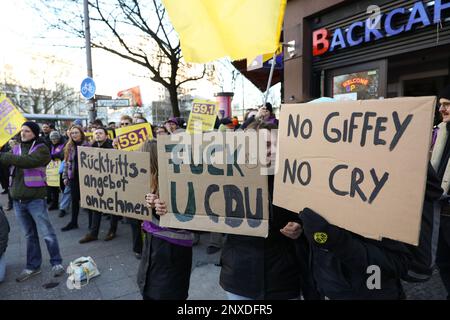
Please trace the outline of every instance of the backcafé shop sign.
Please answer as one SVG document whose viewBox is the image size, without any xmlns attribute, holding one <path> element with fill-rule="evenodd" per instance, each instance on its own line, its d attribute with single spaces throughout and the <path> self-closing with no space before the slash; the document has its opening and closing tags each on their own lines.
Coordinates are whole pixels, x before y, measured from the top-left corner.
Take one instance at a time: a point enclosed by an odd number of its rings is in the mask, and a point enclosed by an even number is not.
<svg viewBox="0 0 450 320">
<path fill-rule="evenodd" d="M 363 21 L 357 21 L 353 23 L 348 27 L 335 29 L 332 34 L 328 29 L 323 28 L 313 31 L 312 35 L 313 41 L 313 56 L 319 56 L 328 52 L 332 52 L 338 49 L 343 49 L 360 45 L 363 43 L 370 43 L 384 38 L 391 37 L 407 32 L 419 27 L 428 27 L 432 25 L 441 23 L 443 19 L 442 17 L 444 9 L 450 11 L 450 2 L 444 2 L 440 0 L 436 0 L 428 3 L 431 8 L 427 11 L 427 4 L 421 1 L 415 2 L 412 8 L 397 8 L 392 10 L 386 14 L 381 13 L 376 16 L 372 16 Z M 402 18 L 407 18 L 406 23 L 398 26 L 395 21 Z"/>
</svg>

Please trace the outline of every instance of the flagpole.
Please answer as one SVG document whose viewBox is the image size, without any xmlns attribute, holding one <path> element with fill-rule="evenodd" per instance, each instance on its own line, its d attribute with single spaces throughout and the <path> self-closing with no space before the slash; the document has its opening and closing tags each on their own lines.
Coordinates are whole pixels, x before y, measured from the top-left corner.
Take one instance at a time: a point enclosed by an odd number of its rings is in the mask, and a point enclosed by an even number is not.
<svg viewBox="0 0 450 320">
<path fill-rule="evenodd" d="M 267 101 L 269 91 L 272 80 L 274 68 L 276 63 L 275 58 L 276 60 L 276 50 L 273 55 L 271 68 L 270 70 L 268 82 L 263 105 L 265 105 Z"/>
</svg>

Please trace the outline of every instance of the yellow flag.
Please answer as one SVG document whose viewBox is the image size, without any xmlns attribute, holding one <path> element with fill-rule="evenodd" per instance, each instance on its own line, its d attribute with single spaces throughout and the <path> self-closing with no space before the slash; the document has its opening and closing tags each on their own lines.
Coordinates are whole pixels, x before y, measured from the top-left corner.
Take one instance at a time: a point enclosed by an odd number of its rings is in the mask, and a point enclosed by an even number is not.
<svg viewBox="0 0 450 320">
<path fill-rule="evenodd" d="M 26 120 L 19 111 L 6 96 L 0 95 L 0 148 L 5 144 L 21 130 L 21 126 Z"/>
<path fill-rule="evenodd" d="M 261 54 L 275 52 L 279 46 L 280 36 L 286 4 L 286 0 L 162 0 L 168 13 L 171 21 L 180 38 L 184 59 L 189 62 L 203 63 L 227 56 L 233 60 L 237 60 L 249 57 L 255 57 Z"/>
</svg>

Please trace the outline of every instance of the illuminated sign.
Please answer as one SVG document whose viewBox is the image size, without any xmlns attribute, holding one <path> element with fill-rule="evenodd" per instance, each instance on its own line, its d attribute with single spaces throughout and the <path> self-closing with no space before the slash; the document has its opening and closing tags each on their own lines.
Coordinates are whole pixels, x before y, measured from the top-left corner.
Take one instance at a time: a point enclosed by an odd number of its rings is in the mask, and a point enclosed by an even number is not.
<svg viewBox="0 0 450 320">
<path fill-rule="evenodd" d="M 358 21 L 353 23 L 345 29 L 337 28 L 331 35 L 330 31 L 324 28 L 313 31 L 313 56 L 319 56 L 328 52 L 332 52 L 338 49 L 343 49 L 360 45 L 363 43 L 369 43 L 383 38 L 395 36 L 405 32 L 411 31 L 413 28 L 421 26 L 426 27 L 432 24 L 437 24 L 441 22 L 441 14 L 443 10 L 450 9 L 450 2 L 444 3 L 440 0 L 429 2 L 430 5 L 434 6 L 432 21 L 425 7 L 427 5 L 420 1 L 416 2 L 411 9 L 401 8 L 394 9 L 386 14 L 381 14 L 374 19 L 370 17 L 363 21 Z M 393 19 L 402 16 L 407 18 L 406 24 L 397 26 L 393 23 Z M 355 36 L 358 30 L 363 32 L 360 36 Z M 379 24 L 379 28 L 375 27 Z"/>
</svg>

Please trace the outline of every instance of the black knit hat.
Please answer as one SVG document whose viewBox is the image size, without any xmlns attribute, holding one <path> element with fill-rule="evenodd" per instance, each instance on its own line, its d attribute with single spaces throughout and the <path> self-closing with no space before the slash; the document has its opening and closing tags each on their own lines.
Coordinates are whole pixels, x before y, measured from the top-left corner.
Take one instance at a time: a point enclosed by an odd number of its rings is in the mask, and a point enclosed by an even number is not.
<svg viewBox="0 0 450 320">
<path fill-rule="evenodd" d="M 447 86 L 440 91 L 439 95 L 439 99 L 443 98 L 446 99 L 450 100 L 450 85 L 448 86 Z"/>
<path fill-rule="evenodd" d="M 39 137 L 40 129 L 39 125 L 36 123 L 31 121 L 27 121 L 23 123 L 22 126 L 26 126 L 29 127 L 35 136 L 35 138 L 37 138 Z"/>
</svg>

